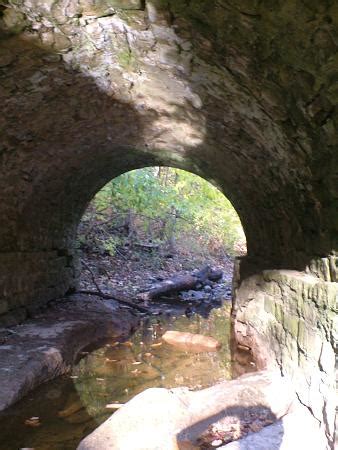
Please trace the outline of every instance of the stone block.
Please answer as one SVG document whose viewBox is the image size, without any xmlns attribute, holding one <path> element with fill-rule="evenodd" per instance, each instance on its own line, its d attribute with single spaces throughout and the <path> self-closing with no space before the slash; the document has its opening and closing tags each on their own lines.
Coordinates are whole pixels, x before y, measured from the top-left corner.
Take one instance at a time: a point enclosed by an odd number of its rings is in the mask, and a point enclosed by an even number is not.
<svg viewBox="0 0 338 450">
<path fill-rule="evenodd" d="M 321 370 L 328 374 L 332 374 L 334 372 L 335 360 L 335 354 L 331 344 L 327 341 L 323 341 L 319 360 Z"/>
<path fill-rule="evenodd" d="M 329 264 L 331 277 L 331 281 L 334 282 L 338 282 L 338 260 L 336 256 L 332 255 L 329 258 Z"/>
<path fill-rule="evenodd" d="M 138 450 L 142 449 L 153 450 L 175 450 L 181 448 L 179 436 L 194 442 L 199 436 L 212 422 L 213 418 L 218 417 L 234 414 L 240 417 L 258 405 L 269 410 L 275 420 L 285 416 L 292 408 L 295 400 L 293 389 L 287 378 L 283 378 L 272 372 L 259 372 L 255 374 L 246 375 L 235 380 L 219 383 L 207 389 L 193 392 L 189 391 L 185 388 L 168 390 L 156 388 L 148 389 L 139 394 L 127 403 L 91 434 L 80 443 L 78 450 L 115 449 Z M 272 450 L 276 447 L 268 447 Z"/>
<path fill-rule="evenodd" d="M 276 298 L 275 313 L 275 317 L 278 323 L 283 323 L 284 309 L 284 305 L 282 305 Z"/>
<path fill-rule="evenodd" d="M 286 334 L 285 345 L 285 349 L 287 349 L 287 353 L 283 348 L 284 351 L 282 355 L 283 365 L 283 370 L 290 375 L 296 370 L 297 370 L 298 362 L 298 347 L 297 338 L 290 334 Z"/>
<path fill-rule="evenodd" d="M 321 353 L 322 345 L 324 339 L 319 333 L 317 329 L 313 328 L 303 320 L 299 320 L 298 344 L 300 348 L 307 356 L 307 357 L 316 362 L 317 362 Z"/>
<path fill-rule="evenodd" d="M 319 317 L 319 311 L 312 302 L 304 302 L 302 309 L 300 312 L 302 316 L 307 323 L 312 326 L 316 326 L 318 315 Z"/>
<path fill-rule="evenodd" d="M 142 9 L 142 1 L 140 0 L 107 0 L 107 3 L 111 6 L 115 8 L 130 10 L 135 10 Z"/>
<path fill-rule="evenodd" d="M 267 294 L 264 298 L 264 308 L 266 312 L 271 314 L 274 315 L 275 315 L 276 305 L 276 299 L 273 297 Z"/>
<path fill-rule="evenodd" d="M 81 15 L 85 16 L 100 17 L 113 13 L 115 9 L 130 10 L 138 10 L 142 9 L 142 0 L 99 0 L 94 2 L 91 0 L 80 0 Z"/>
<path fill-rule="evenodd" d="M 285 314 L 283 318 L 283 323 L 285 330 L 286 330 L 291 334 L 294 339 L 297 339 L 298 333 L 298 327 L 299 319 L 298 317 L 290 316 L 289 314 Z"/>
<path fill-rule="evenodd" d="M 61 255 L 57 250 L 47 251 L 23 252 L 16 252 L 0 253 L 1 278 L 0 283 L 0 294 L 3 301 L 0 306 L 0 314 L 3 315 L 11 310 L 14 318 L 16 309 L 20 317 L 23 315 L 19 312 L 24 308 L 33 308 L 35 304 L 38 308 L 50 300 L 63 295 L 68 290 L 70 286 L 74 286 L 74 269 L 72 266 L 72 252 Z"/>
<path fill-rule="evenodd" d="M 2 299 L 0 299 L 0 315 L 5 313 L 8 312 L 9 308 L 8 302 L 6 300 Z"/>
</svg>

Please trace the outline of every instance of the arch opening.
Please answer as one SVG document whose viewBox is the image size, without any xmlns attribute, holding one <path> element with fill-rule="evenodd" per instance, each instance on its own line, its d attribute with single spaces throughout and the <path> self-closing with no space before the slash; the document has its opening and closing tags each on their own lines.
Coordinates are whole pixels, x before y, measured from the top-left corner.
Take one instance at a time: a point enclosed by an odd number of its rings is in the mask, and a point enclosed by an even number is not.
<svg viewBox="0 0 338 450">
<path fill-rule="evenodd" d="M 212 306 L 222 305 L 225 300 L 231 301 L 232 281 L 234 257 L 246 255 L 246 244 L 245 235 L 238 215 L 230 202 L 221 191 L 204 179 L 190 172 L 167 166 L 150 166 L 127 172 L 115 178 L 103 187 L 93 198 L 87 207 L 78 226 L 77 244 L 81 261 L 80 292 L 94 291 L 113 295 L 117 291 L 125 298 L 144 300 L 156 289 L 156 280 L 173 284 L 171 288 L 163 286 L 164 293 L 154 296 L 155 302 L 175 302 L 187 307 L 188 313 L 195 312 L 195 307 L 202 306 L 201 313 L 208 313 Z M 196 276 L 196 282 L 191 282 L 191 276 Z M 219 276 L 210 272 L 215 271 L 221 272 Z"/>
<path fill-rule="evenodd" d="M 75 241 L 77 225 L 91 197 L 112 178 L 129 170 L 149 165 L 169 165 L 192 171 L 215 183 L 229 198 L 241 217 L 248 243 L 248 256 L 241 261 L 238 279 L 236 320 L 242 344 L 254 347 L 255 329 L 260 343 L 256 350 L 264 365 L 271 364 L 295 378 L 298 399 L 313 412 L 330 442 L 314 448 L 333 448 L 333 406 L 329 396 L 332 387 L 334 314 L 337 274 L 337 128 L 336 49 L 337 8 L 333 1 L 317 2 L 290 0 L 275 3 L 273 12 L 268 2 L 242 2 L 241 8 L 222 0 L 208 2 L 167 0 L 137 1 L 92 1 L 70 2 L 66 9 L 59 0 L 50 7 L 44 2 L 7 0 L 0 6 L 0 129 L 0 321 L 5 324 L 21 322 L 31 313 L 76 287 Z M 271 343 L 264 354 L 260 348 Z M 322 393 L 321 398 L 312 395 L 313 391 Z"/>
<path fill-rule="evenodd" d="M 231 204 L 221 192 L 210 183 L 198 176 L 186 171 L 166 166 L 153 166 L 127 172 L 108 183 L 98 192 L 87 207 L 79 226 L 79 245 L 86 249 L 91 246 L 90 237 L 95 241 L 96 252 L 113 253 L 119 241 L 124 245 L 133 245 L 134 241 L 142 241 L 144 245 L 153 243 L 155 249 L 161 247 L 161 252 L 169 251 L 178 238 L 180 245 L 196 242 L 200 247 L 199 253 L 207 255 L 212 252 L 227 253 L 233 256 L 243 256 L 246 252 L 246 240 L 239 216 Z M 96 229 L 106 225 L 107 234 L 111 230 L 112 236 L 106 236 L 108 241 L 105 247 L 104 236 L 100 247 L 100 237 L 88 236 Z M 114 236 L 114 230 L 118 233 L 121 229 L 125 236 Z M 106 230 L 101 229 L 102 234 Z M 135 244 L 142 246 L 140 242 Z"/>
</svg>

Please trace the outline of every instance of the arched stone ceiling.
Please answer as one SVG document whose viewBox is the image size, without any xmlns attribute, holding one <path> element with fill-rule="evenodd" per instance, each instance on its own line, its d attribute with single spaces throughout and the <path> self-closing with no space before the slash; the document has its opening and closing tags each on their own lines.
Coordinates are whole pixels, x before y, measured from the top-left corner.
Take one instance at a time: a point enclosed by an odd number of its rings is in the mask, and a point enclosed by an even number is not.
<svg viewBox="0 0 338 450">
<path fill-rule="evenodd" d="M 0 238 L 3 251 L 32 251 L 67 248 L 72 245 L 77 223 L 89 200 L 110 179 L 128 170 L 152 164 L 165 164 L 190 170 L 215 183 L 232 201 L 240 216 L 247 236 L 249 255 L 271 267 L 303 268 L 311 257 L 327 255 L 335 248 L 337 235 L 337 192 L 338 6 L 335 1 L 286 0 L 282 1 L 170 0 L 166 1 L 114 0 L 10 0 L 1 2 L 0 97 L 2 112 L 0 119 L 0 169 L 1 215 Z"/>
</svg>

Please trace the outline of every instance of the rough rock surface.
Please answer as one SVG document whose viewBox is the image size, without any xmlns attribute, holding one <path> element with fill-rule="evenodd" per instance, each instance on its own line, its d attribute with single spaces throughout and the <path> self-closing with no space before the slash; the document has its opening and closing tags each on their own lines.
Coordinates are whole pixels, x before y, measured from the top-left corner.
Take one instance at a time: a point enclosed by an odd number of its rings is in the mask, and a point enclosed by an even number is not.
<svg viewBox="0 0 338 450">
<path fill-rule="evenodd" d="M 253 411 L 264 408 L 268 411 L 276 424 L 263 430 L 259 436 L 255 437 L 255 433 L 248 435 L 245 442 L 262 442 L 263 437 L 268 438 L 268 442 L 273 445 L 268 450 L 278 449 L 282 440 L 286 439 L 283 421 L 290 413 L 294 426 L 287 429 L 292 431 L 292 436 L 287 437 L 287 442 L 292 443 L 290 447 L 280 447 L 289 450 L 299 449 L 300 442 L 306 442 L 310 450 L 317 450 L 322 447 L 317 423 L 306 411 L 297 416 L 299 408 L 291 385 L 276 373 L 262 372 L 243 376 L 236 380 L 223 382 L 207 389 L 193 392 L 186 389 L 149 389 L 138 395 L 120 409 L 97 429 L 80 443 L 78 450 L 110 449 L 147 450 L 175 450 L 180 448 L 180 442 L 189 442 L 195 444 L 199 436 L 211 424 L 228 415 L 240 417 L 247 411 Z M 245 444 L 248 449 L 267 450 L 269 447 L 255 447 Z M 240 440 L 238 445 L 230 448 L 243 448 Z M 312 429 L 308 430 L 310 424 Z"/>
<path fill-rule="evenodd" d="M 40 384 L 67 372 L 81 349 L 103 338 L 115 338 L 119 336 L 128 335 L 137 322 L 136 318 L 125 310 L 120 310 L 116 302 L 91 299 L 84 299 L 79 296 L 74 298 L 56 302 L 54 306 L 46 312 L 35 318 L 12 328 L 8 334 L 8 329 L 1 330 L 0 361 L 0 411 L 10 406 Z"/>
<path fill-rule="evenodd" d="M 318 425 L 309 412 L 303 408 L 299 408 L 297 412 L 289 413 L 274 424 L 265 427 L 260 431 L 253 433 L 237 441 L 218 447 L 219 450 L 294 450 L 305 449 L 317 450 L 325 448 L 325 442 L 320 437 L 320 433 L 318 433 Z"/>
<path fill-rule="evenodd" d="M 190 0 L 102 0 L 95 2 L 88 0 L 2 0 L 0 8 L 0 173 L 0 315 L 5 323 L 13 319 L 2 318 L 9 313 L 20 320 L 37 305 L 62 295 L 76 285 L 77 274 L 74 247 L 77 226 L 88 201 L 110 179 L 128 170 L 154 164 L 175 166 L 195 172 L 217 185 L 231 200 L 240 217 L 247 237 L 248 257 L 241 261 L 240 281 L 245 293 L 251 274 L 259 277 L 250 298 L 241 297 L 239 303 L 252 304 L 251 325 L 261 327 L 260 314 L 272 319 L 272 328 L 261 326 L 262 342 L 274 342 L 272 349 L 266 349 L 267 357 L 292 374 L 299 362 L 306 390 L 300 398 L 310 408 L 317 403 L 323 406 L 322 425 L 332 442 L 332 408 L 330 404 L 333 328 L 327 313 L 333 309 L 321 301 L 331 298 L 337 276 L 336 256 L 337 245 L 338 69 L 338 6 L 336 1 L 290 0 L 274 2 L 273 7 L 266 1 Z M 265 281 L 263 269 L 285 269 L 305 272 L 321 281 L 311 292 L 305 279 L 294 286 L 285 276 L 279 282 Z M 274 307 L 274 298 L 286 304 L 286 310 L 297 307 L 295 319 L 283 320 L 284 307 Z M 305 346 L 316 341 L 315 353 L 320 349 L 320 358 Z M 244 309 L 237 319 L 238 324 L 249 320 Z M 304 309 L 298 317 L 299 303 L 304 295 Z M 318 333 L 313 328 L 318 319 Z"/>
<path fill-rule="evenodd" d="M 334 352 L 335 338 L 336 305 L 338 292 L 338 283 L 321 280 L 313 275 L 291 271 L 280 271 L 274 270 L 251 276 L 241 281 L 237 272 L 234 285 L 236 299 L 233 305 L 234 331 L 237 342 L 250 350 L 258 368 L 279 368 L 282 374 L 286 374 L 291 378 L 294 388 L 301 403 L 306 406 L 313 416 L 321 425 L 323 433 L 328 438 L 327 448 L 333 448 L 334 434 L 335 400 L 335 356 Z"/>
<path fill-rule="evenodd" d="M 321 256 L 328 256 L 337 246 L 337 96 L 337 38 L 338 10 L 335 2 L 328 0 L 322 2 L 291 0 L 276 3 L 272 9 L 267 2 L 213 0 L 208 2 L 180 0 L 102 0 L 95 2 L 88 0 L 5 0 L 0 7 L 0 100 L 2 107 L 0 122 L 0 207 L 1 223 L 0 232 L 1 314 L 13 310 L 23 316 L 33 303 L 42 302 L 63 294 L 76 283 L 76 263 L 73 250 L 77 224 L 89 200 L 110 179 L 128 170 L 152 164 L 168 164 L 195 172 L 218 185 L 233 203 L 241 218 L 247 238 L 249 258 L 256 267 L 302 269 Z"/>
</svg>

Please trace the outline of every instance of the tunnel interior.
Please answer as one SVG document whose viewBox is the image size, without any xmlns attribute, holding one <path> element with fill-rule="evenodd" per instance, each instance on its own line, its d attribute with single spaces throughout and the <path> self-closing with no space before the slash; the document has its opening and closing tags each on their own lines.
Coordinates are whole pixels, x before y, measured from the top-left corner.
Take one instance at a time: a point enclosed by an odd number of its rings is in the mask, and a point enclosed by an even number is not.
<svg viewBox="0 0 338 450">
<path fill-rule="evenodd" d="M 126 171 L 148 165 L 168 165 L 194 172 L 217 185 L 231 201 L 240 216 L 247 237 L 248 255 L 241 268 L 248 271 L 277 268 L 305 270 L 312 260 L 333 255 L 336 243 L 337 170 L 336 46 L 332 37 L 336 31 L 337 7 L 330 1 L 319 4 L 289 1 L 278 4 L 272 9 L 262 1 L 252 5 L 244 1 L 237 6 L 215 1 L 208 5 L 174 0 L 167 2 L 80 2 L 69 9 L 62 0 L 51 7 L 45 2 L 3 2 L 1 13 L 0 93 L 3 112 L 0 119 L 1 129 L 1 251 L 3 286 L 2 313 L 67 291 L 76 278 L 73 250 L 77 225 L 90 199 L 108 181 Z"/>
<path fill-rule="evenodd" d="M 0 0 L 0 322 L 3 326 L 19 323 L 41 306 L 76 289 L 78 277 L 78 268 L 75 244 L 77 227 L 90 200 L 108 181 L 127 171 L 147 166 L 171 166 L 195 173 L 217 186 L 231 202 L 239 215 L 247 238 L 247 255 L 235 264 L 233 317 L 238 341 L 256 351 L 264 368 L 271 365 L 291 377 L 299 400 L 316 420 L 326 441 L 322 449 L 334 448 L 334 403 L 332 395 L 334 384 L 334 314 L 337 295 L 338 179 L 338 88 L 338 5 L 336 1 L 288 0 L 271 2 L 264 0 L 212 0 L 205 2 L 198 0 Z"/>
</svg>

